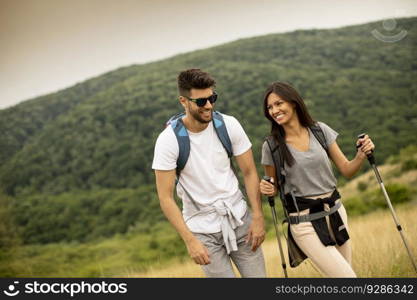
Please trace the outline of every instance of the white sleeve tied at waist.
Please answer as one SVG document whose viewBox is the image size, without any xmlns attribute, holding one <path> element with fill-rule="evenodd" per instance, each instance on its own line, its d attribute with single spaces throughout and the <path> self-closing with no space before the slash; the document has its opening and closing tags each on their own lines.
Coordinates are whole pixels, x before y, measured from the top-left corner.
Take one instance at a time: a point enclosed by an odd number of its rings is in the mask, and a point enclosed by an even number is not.
<svg viewBox="0 0 417 300">
<path fill-rule="evenodd" d="M 238 218 L 235 210 L 230 202 L 220 199 L 213 204 L 213 206 L 207 207 L 200 210 L 196 212 L 186 219 L 186 222 L 192 218 L 198 215 L 202 215 L 209 214 L 215 212 L 221 216 L 221 230 L 225 246 L 228 254 L 232 251 L 237 251 L 237 247 L 236 236 L 234 230 L 237 227 L 243 225 L 243 222 Z"/>
</svg>

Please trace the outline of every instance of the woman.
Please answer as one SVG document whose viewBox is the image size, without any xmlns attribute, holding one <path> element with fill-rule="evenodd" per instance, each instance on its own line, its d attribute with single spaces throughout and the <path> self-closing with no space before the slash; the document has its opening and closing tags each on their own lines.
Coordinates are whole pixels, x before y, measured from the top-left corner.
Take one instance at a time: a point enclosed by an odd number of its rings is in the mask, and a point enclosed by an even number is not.
<svg viewBox="0 0 417 300">
<path fill-rule="evenodd" d="M 289 242 L 295 242 L 302 254 L 310 258 L 326 277 L 357 277 L 351 266 L 351 245 L 349 237 L 346 211 L 340 201 L 340 196 L 336 188 L 336 179 L 331 168 L 330 158 L 343 176 L 350 178 L 358 171 L 366 158 L 375 148 L 373 143 L 367 134 L 356 142 L 358 150 L 354 159 L 349 161 L 340 149 L 336 141 L 338 133 L 325 124 L 320 122 L 315 123 L 309 114 L 302 98 L 292 86 L 282 82 L 275 82 L 267 88 L 264 98 L 264 115 L 271 123 L 271 136 L 268 141 L 275 141 L 278 147 L 273 148 L 267 140 L 263 145 L 262 154 L 262 162 L 266 174 L 273 178 L 274 185 L 264 179 L 260 183 L 260 190 L 262 194 L 269 196 L 275 196 L 280 190 L 290 221 L 288 233 Z M 277 148 L 283 160 L 283 168 L 276 166 L 277 161 L 276 150 Z M 319 138 L 317 131 L 321 132 L 325 140 Z M 282 187 L 277 184 L 282 180 Z M 277 168 L 281 170 L 278 174 Z"/>
</svg>

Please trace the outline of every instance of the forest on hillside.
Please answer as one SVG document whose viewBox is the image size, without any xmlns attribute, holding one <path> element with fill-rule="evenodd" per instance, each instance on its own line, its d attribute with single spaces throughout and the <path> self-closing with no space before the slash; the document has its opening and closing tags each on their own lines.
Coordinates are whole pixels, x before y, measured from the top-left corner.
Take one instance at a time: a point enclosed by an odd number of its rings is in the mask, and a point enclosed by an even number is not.
<svg viewBox="0 0 417 300">
<path fill-rule="evenodd" d="M 374 23 L 329 30 L 300 30 L 283 34 L 275 34 L 240 40 L 223 45 L 180 55 L 153 63 L 125 67 L 86 81 L 56 93 L 37 98 L 0 111 L 0 187 L 5 199 L 1 209 L 14 217 L 6 225 L 16 227 L 16 233 L 24 244 L 45 244 L 55 242 L 86 241 L 127 233 L 132 226 L 145 232 L 164 219 L 159 207 L 154 185 L 154 176 L 151 166 L 154 144 L 167 119 L 181 109 L 177 100 L 176 77 L 180 70 L 197 67 L 210 72 L 217 81 L 216 90 L 219 96 L 215 109 L 236 117 L 242 124 L 252 141 L 255 158 L 259 165 L 261 145 L 269 130 L 268 122 L 263 118 L 262 97 L 267 84 L 277 80 L 289 82 L 300 91 L 315 119 L 326 123 L 340 133 L 338 143 L 348 157 L 354 156 L 356 135 L 367 131 L 377 145 L 376 158 L 381 163 L 404 147 L 417 144 L 416 126 L 417 122 L 417 18 L 398 19 L 398 26 L 408 29 L 408 35 L 402 40 L 395 43 L 385 43 L 373 38 L 371 31 L 381 25 Z"/>
</svg>

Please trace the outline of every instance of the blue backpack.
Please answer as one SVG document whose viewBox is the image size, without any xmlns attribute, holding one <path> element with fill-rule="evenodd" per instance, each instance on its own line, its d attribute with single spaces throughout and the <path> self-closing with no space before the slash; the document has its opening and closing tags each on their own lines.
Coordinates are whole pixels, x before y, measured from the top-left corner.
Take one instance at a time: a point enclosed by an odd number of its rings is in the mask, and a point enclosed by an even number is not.
<svg viewBox="0 0 417 300">
<path fill-rule="evenodd" d="M 170 126 L 172 127 L 178 142 L 179 150 L 179 154 L 177 160 L 177 166 L 176 170 L 177 178 L 178 180 L 180 173 L 184 168 L 187 162 L 190 152 L 190 141 L 188 133 L 184 124 L 181 118 L 186 114 L 183 112 L 173 116 L 167 121 L 166 126 Z M 231 160 L 232 154 L 233 156 L 232 144 L 227 131 L 223 117 L 220 112 L 214 111 L 212 121 L 216 132 L 218 137 L 227 153 L 228 156 Z"/>
</svg>

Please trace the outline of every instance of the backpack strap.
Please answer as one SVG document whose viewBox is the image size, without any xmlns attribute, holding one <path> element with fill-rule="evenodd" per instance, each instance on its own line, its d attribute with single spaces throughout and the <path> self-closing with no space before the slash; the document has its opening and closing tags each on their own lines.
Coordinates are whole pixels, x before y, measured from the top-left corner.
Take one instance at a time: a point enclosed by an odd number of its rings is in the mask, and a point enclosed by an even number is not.
<svg viewBox="0 0 417 300">
<path fill-rule="evenodd" d="M 184 168 L 189 156 L 190 150 L 190 142 L 188 132 L 181 118 L 186 114 L 182 113 L 171 117 L 166 124 L 171 126 L 176 136 L 179 148 L 179 154 L 177 160 L 177 165 L 176 172 L 178 177 L 183 168 Z"/>
<path fill-rule="evenodd" d="M 232 158 L 233 154 L 233 150 L 231 141 L 229 136 L 227 130 L 224 119 L 221 113 L 217 111 L 213 111 L 213 124 L 218 137 L 222 144 L 228 156 L 230 161 L 230 165 L 238 181 L 239 188 L 245 197 L 247 199 L 247 195 L 246 190 L 239 179 L 237 175 L 238 174 L 233 162 Z"/>
<path fill-rule="evenodd" d="M 271 135 L 266 138 L 266 141 L 269 147 L 274 163 L 276 171 L 276 177 L 280 188 L 280 195 L 281 199 L 286 199 L 283 191 L 283 187 L 285 183 L 285 179 L 286 173 L 284 166 L 284 158 L 282 152 L 282 150 L 279 145 L 276 139 Z M 323 147 L 329 157 L 328 148 L 326 138 L 322 129 L 317 122 L 310 127 L 309 127 L 311 131 L 322 147 Z"/>
<path fill-rule="evenodd" d="M 324 149 L 329 157 L 330 157 L 329 155 L 327 143 L 326 138 L 322 129 L 317 122 L 310 127 L 309 127 L 311 131 L 315 137 Z"/>
<path fill-rule="evenodd" d="M 231 158 L 233 154 L 232 144 L 226 128 L 223 116 L 219 112 L 215 111 L 213 113 L 213 124 L 218 137 L 220 140 L 227 153 L 229 158 Z"/>
<path fill-rule="evenodd" d="M 173 116 L 167 121 L 166 125 L 171 126 L 176 136 L 179 148 L 179 154 L 177 160 L 177 165 L 176 172 L 178 178 L 180 173 L 184 168 L 187 162 L 190 152 L 190 141 L 189 137 L 188 132 L 181 118 L 186 114 L 183 112 Z M 231 158 L 233 154 L 232 145 L 230 138 L 227 131 L 223 116 L 218 112 L 214 110 L 212 120 L 215 131 L 218 137 L 227 153 L 229 158 Z"/>
<path fill-rule="evenodd" d="M 266 138 L 266 141 L 270 150 L 272 158 L 274 163 L 278 187 L 279 187 L 279 191 L 281 200 L 285 202 L 284 186 L 285 182 L 285 178 L 286 174 L 284 166 L 284 159 L 282 154 L 282 150 L 279 145 L 276 139 L 271 135 Z"/>
<path fill-rule="evenodd" d="M 182 120 L 183 116 L 185 116 L 184 112 L 177 114 L 173 116 L 167 121 L 166 126 L 171 126 L 173 130 L 177 140 L 179 148 L 179 154 L 177 160 L 176 177 L 176 184 L 180 184 L 180 185 L 190 199 L 192 203 L 197 210 L 200 210 L 196 202 L 186 190 L 183 186 L 180 181 L 180 173 L 184 168 L 188 160 L 190 152 L 190 141 L 189 137 L 188 132 Z M 230 160 L 232 168 L 234 169 L 231 158 L 233 154 L 232 145 L 231 141 L 226 128 L 223 116 L 218 112 L 214 110 L 212 120 L 215 131 L 218 137 L 227 153 Z"/>
</svg>

